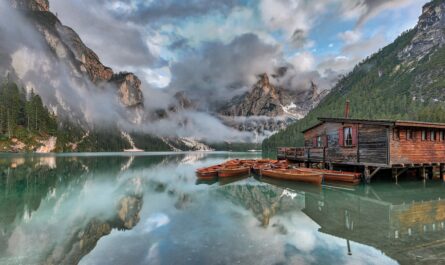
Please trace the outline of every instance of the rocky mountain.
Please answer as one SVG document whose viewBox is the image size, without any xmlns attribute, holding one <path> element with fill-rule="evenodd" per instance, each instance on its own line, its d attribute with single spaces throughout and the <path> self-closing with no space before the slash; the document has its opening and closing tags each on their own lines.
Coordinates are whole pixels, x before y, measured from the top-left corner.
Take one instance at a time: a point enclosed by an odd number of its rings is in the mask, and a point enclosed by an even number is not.
<svg viewBox="0 0 445 265">
<path fill-rule="evenodd" d="M 301 130 L 317 123 L 317 117 L 342 117 L 345 102 L 348 98 L 351 102 L 351 118 L 384 119 L 404 119 L 441 122 L 445 122 L 445 0 L 434 0 L 424 5 L 417 24 L 414 28 L 403 33 L 392 43 L 358 64 L 348 75 L 341 79 L 326 97 L 303 119 L 291 125 L 283 131 L 276 134 L 263 142 L 263 148 L 271 150 L 278 146 L 299 145 L 303 144 Z"/>
<path fill-rule="evenodd" d="M 193 104 L 181 92 L 174 96 L 171 105 L 167 108 L 151 113 L 144 108 L 144 97 L 141 87 L 141 80 L 131 72 L 117 72 L 102 63 L 96 53 L 87 46 L 73 29 L 63 24 L 56 15 L 50 12 L 48 0 L 8 0 L 8 5 L 19 12 L 21 18 L 17 20 L 19 30 L 23 29 L 28 36 L 19 36 L 12 45 L 5 39 L 0 40 L 0 76 L 5 76 L 4 86 L 0 91 L 9 91 L 9 87 L 19 87 L 16 94 L 20 96 L 20 104 L 26 106 L 27 93 L 31 90 L 39 94 L 45 89 L 44 103 L 48 108 L 47 112 L 56 116 L 59 130 L 55 132 L 41 131 L 42 126 L 29 126 L 29 120 L 26 113 L 17 114 L 17 119 L 11 120 L 7 129 L 3 123 L 4 113 L 0 112 L 0 136 L 7 131 L 9 136 L 0 140 L 1 151 L 37 151 L 43 149 L 50 151 L 117 151 L 126 149 L 133 150 L 141 149 L 154 151 L 203 150 L 210 150 L 211 148 L 191 138 L 163 138 L 138 132 L 123 132 L 116 120 L 109 121 L 105 130 L 101 124 L 91 122 L 95 109 L 85 110 L 82 101 L 87 101 L 89 96 L 100 97 L 93 99 L 101 106 L 97 109 L 113 110 L 120 108 L 117 115 L 130 124 L 148 123 L 157 119 L 167 118 L 171 114 L 191 107 Z M 22 134 L 23 127 L 28 128 L 29 140 L 20 139 L 14 135 Z M 38 69 L 28 58 L 37 54 Z M 50 140 L 52 144 L 50 148 L 39 144 Z M 0 27 L 0 33 L 5 30 L 11 37 L 16 35 Z M 82 92 L 75 95 L 69 89 L 77 89 Z M 14 63 L 14 61 L 25 62 L 27 63 Z M 52 92 L 47 86 L 53 87 Z M 111 119 L 104 116 L 104 120 Z M 53 117 L 47 118 L 52 121 Z M 21 143 L 18 148 L 17 142 Z M 72 95 L 79 96 L 71 98 Z"/>
<path fill-rule="evenodd" d="M 124 72 L 122 73 L 114 73 L 112 69 L 106 66 L 101 63 L 98 56 L 89 48 L 85 45 L 79 36 L 74 30 L 67 26 L 63 25 L 59 19 L 49 11 L 49 4 L 47 0 L 9 0 L 12 7 L 17 9 L 26 14 L 26 17 L 41 35 L 43 42 L 47 44 L 49 49 L 57 59 L 69 65 L 73 75 L 79 78 L 87 76 L 89 80 L 100 88 L 110 84 L 117 91 L 122 103 L 126 106 L 133 107 L 143 104 L 143 96 L 140 88 L 141 82 L 133 73 Z"/>
<path fill-rule="evenodd" d="M 309 89 L 301 91 L 282 87 L 278 85 L 274 85 L 268 74 L 261 74 L 257 82 L 250 91 L 241 96 L 232 99 L 230 103 L 220 109 L 219 112 L 221 118 L 227 124 L 240 130 L 251 131 L 256 131 L 260 134 L 267 132 L 271 133 L 284 128 L 290 123 L 296 120 L 303 118 L 309 111 L 315 107 L 324 96 L 326 92 L 319 92 L 315 83 L 311 82 Z M 274 81 L 278 83 L 277 76 L 273 75 Z"/>
<path fill-rule="evenodd" d="M 7 87 L 18 87 L 21 105 L 28 106 L 27 98 L 30 91 L 39 95 L 51 123 L 52 133 L 41 130 L 39 126 L 29 126 L 29 112 L 17 112 L 17 117 L 6 130 L 0 121 L 0 136 L 8 132 L 7 140 L 0 139 L 0 148 L 12 151 L 32 151 L 41 150 L 40 143 L 46 142 L 57 143 L 45 146 L 44 150 L 55 151 L 87 151 L 146 150 L 211 150 L 212 148 L 191 137 L 160 137 L 156 135 L 145 135 L 141 132 L 128 132 L 133 128 L 155 123 L 163 125 L 167 119 L 181 128 L 194 128 L 191 117 L 195 111 L 208 114 L 209 110 L 201 110 L 182 92 L 170 96 L 168 104 L 158 109 L 152 106 L 144 106 L 144 98 L 154 95 L 143 95 L 140 78 L 129 72 L 117 72 L 102 63 L 96 53 L 87 46 L 73 29 L 63 24 L 56 15 L 50 12 L 48 0 L 7 0 L 8 5 L 21 14 L 25 23 L 16 26 L 17 31 L 24 30 L 26 36 L 16 40 L 11 44 L 6 39 L 0 40 L 0 77 L 6 76 L 6 87 L 0 91 L 8 91 Z M 211 113 L 228 125 L 241 131 L 248 131 L 257 134 L 259 139 L 285 127 L 290 123 L 303 117 L 317 104 L 323 96 L 314 83 L 308 84 L 308 89 L 301 91 L 279 86 L 280 74 L 269 75 L 263 74 L 249 92 L 233 99 L 223 107 Z M 34 128 L 34 140 L 25 143 L 18 137 L 10 137 L 23 133 L 23 127 L 30 133 Z M 5 28 L 0 28 L 0 33 L 6 32 L 5 36 L 16 36 Z M 11 138 L 24 144 L 17 149 Z M 94 102 L 86 109 L 84 102 Z M 192 114 L 180 115 L 188 112 Z M 54 122 L 58 128 L 54 129 Z"/>
</svg>

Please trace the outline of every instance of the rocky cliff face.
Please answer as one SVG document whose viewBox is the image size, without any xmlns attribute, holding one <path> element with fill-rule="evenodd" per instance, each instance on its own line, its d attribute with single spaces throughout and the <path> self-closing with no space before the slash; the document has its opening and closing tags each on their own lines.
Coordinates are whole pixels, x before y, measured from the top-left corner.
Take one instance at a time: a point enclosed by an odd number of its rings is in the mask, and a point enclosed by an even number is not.
<svg viewBox="0 0 445 265">
<path fill-rule="evenodd" d="M 86 77 L 92 82 L 99 87 L 114 87 L 123 104 L 128 107 L 133 107 L 142 105 L 143 101 L 143 95 L 140 87 L 141 83 L 137 76 L 131 73 L 121 73 L 115 74 L 112 69 L 102 64 L 96 54 L 86 46 L 76 32 L 72 29 L 62 24 L 58 18 L 49 11 L 49 4 L 47 0 L 10 0 L 11 6 L 28 14 L 26 16 L 41 34 L 43 39 L 46 43 L 57 59 L 62 61 L 68 65 L 71 70 L 73 76 L 80 78 Z"/>
<path fill-rule="evenodd" d="M 424 5 L 422 9 L 422 13 L 416 26 L 412 31 L 413 36 L 409 43 L 398 53 L 398 59 L 402 62 L 396 67 L 395 71 L 403 73 L 409 71 L 412 78 L 409 94 L 412 99 L 424 102 L 431 100 L 438 102 L 445 102 L 445 88 L 443 85 L 443 77 L 445 73 L 445 67 L 442 59 L 445 53 L 445 1 L 441 0 L 434 0 Z"/>
<path fill-rule="evenodd" d="M 235 98 L 227 105 L 222 108 L 219 112 L 222 118 L 226 124 L 244 131 L 256 131 L 261 134 L 265 132 L 273 132 L 286 127 L 290 122 L 303 118 L 314 106 L 316 106 L 325 94 L 319 92 L 315 83 L 311 82 L 309 90 L 299 91 L 284 88 L 271 84 L 268 74 L 261 74 L 258 81 L 253 87 L 252 90 L 240 97 Z"/>
<path fill-rule="evenodd" d="M 405 61 L 419 60 L 434 50 L 442 48 L 445 43 L 445 1 L 433 1 L 424 5 L 418 23 L 414 29 L 416 32 L 410 43 L 398 54 L 399 58 Z"/>
<path fill-rule="evenodd" d="M 264 74 L 260 76 L 260 80 L 256 83 L 251 91 L 243 96 L 235 99 L 225 108 L 221 110 L 222 115 L 235 116 L 269 116 L 273 117 L 285 114 L 282 107 L 282 101 L 285 97 L 282 92 L 270 84 L 268 74 Z"/>
</svg>

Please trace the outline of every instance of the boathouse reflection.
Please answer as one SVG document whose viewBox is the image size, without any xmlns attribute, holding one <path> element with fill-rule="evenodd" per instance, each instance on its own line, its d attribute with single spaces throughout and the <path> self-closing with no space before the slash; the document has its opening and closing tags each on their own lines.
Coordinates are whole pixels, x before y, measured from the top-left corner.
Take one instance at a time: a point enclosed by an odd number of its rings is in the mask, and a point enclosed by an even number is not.
<svg viewBox="0 0 445 265">
<path fill-rule="evenodd" d="M 320 226 L 319 232 L 346 239 L 344 250 L 353 255 L 355 250 L 351 250 L 349 240 L 374 247 L 403 264 L 436 262 L 440 260 L 445 261 L 445 203 L 443 199 L 445 187 L 440 183 L 432 183 L 420 189 L 418 183 L 411 184 L 407 183 L 401 186 L 369 186 L 353 191 L 326 188 L 320 193 L 305 192 L 305 205 L 303 212 Z"/>
</svg>

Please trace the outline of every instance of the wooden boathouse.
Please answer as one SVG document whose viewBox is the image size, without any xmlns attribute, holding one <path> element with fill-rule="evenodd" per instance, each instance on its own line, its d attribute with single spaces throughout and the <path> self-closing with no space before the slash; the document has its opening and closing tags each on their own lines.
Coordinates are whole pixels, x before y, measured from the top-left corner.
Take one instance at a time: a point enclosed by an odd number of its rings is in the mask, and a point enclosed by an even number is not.
<svg viewBox="0 0 445 265">
<path fill-rule="evenodd" d="M 319 118 L 319 123 L 303 131 L 304 137 L 304 147 L 282 147 L 277 149 L 277 158 L 304 164 L 307 168 L 317 164 L 330 169 L 345 168 L 363 171 L 363 176 L 368 183 L 375 174 L 383 169 L 392 169 L 392 177 L 396 179 L 402 174 L 410 170 L 416 170 L 418 175 L 424 178 L 432 177 L 434 170 L 439 170 L 441 179 L 444 175 L 445 153 L 445 123 L 437 123 L 395 120 L 376 120 L 341 118 Z"/>
</svg>

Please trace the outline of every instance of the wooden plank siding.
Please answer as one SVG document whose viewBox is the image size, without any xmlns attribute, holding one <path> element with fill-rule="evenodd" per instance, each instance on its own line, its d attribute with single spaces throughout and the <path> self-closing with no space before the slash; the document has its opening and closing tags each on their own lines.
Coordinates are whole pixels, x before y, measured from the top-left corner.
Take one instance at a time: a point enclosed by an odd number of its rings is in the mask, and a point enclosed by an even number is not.
<svg viewBox="0 0 445 265">
<path fill-rule="evenodd" d="M 363 163 L 388 164 L 388 128 L 384 126 L 370 125 L 363 124 L 359 126 L 358 136 L 359 154 L 359 162 Z"/>
<path fill-rule="evenodd" d="M 440 138 L 442 129 L 433 129 L 414 127 L 395 127 L 390 134 L 390 160 L 391 164 L 417 164 L 440 163 L 445 163 L 445 141 Z M 407 129 L 409 128 L 412 132 L 412 139 L 407 139 Z M 430 137 L 432 129 L 436 134 L 436 140 L 432 141 Z M 422 141 L 422 131 L 426 131 L 426 139 Z M 395 132 L 399 131 L 399 137 L 395 136 Z"/>
<path fill-rule="evenodd" d="M 305 148 L 309 148 L 309 160 L 316 162 L 337 163 L 358 163 L 358 159 L 357 145 L 349 147 L 344 147 L 340 146 L 339 141 L 339 131 L 344 127 L 353 127 L 355 124 L 328 123 L 324 123 L 308 131 L 304 134 L 305 140 Z M 322 136 L 322 139 L 324 139 L 324 143 L 323 147 L 315 147 L 313 139 L 318 136 Z M 324 160 L 323 158 L 322 154 L 325 154 Z"/>
</svg>

